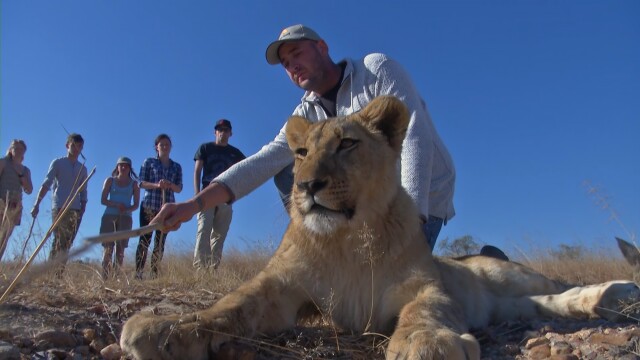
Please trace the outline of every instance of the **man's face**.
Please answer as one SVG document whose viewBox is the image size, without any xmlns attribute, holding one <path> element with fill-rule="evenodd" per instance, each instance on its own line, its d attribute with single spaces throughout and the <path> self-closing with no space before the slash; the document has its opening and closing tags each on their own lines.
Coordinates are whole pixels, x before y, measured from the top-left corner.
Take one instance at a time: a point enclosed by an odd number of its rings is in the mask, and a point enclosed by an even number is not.
<svg viewBox="0 0 640 360">
<path fill-rule="evenodd" d="M 279 58 L 289 77 L 293 83 L 304 90 L 313 91 L 323 88 L 324 84 L 326 71 L 324 67 L 327 62 L 326 57 L 328 53 L 325 49 L 324 42 L 320 41 L 306 40 L 299 40 L 285 43 L 281 45 L 278 51 Z"/>
<path fill-rule="evenodd" d="M 157 153 L 159 157 L 168 156 L 169 156 L 172 146 L 171 142 L 169 139 L 163 138 L 157 143 L 156 148 Z"/>
<path fill-rule="evenodd" d="M 82 142 L 77 142 L 73 141 L 67 144 L 68 152 L 70 155 L 79 156 L 83 149 L 84 143 Z"/>
<path fill-rule="evenodd" d="M 231 128 L 224 126 L 220 126 L 215 130 L 216 142 L 218 144 L 227 144 L 230 136 L 231 136 L 232 132 L 231 133 Z"/>
</svg>

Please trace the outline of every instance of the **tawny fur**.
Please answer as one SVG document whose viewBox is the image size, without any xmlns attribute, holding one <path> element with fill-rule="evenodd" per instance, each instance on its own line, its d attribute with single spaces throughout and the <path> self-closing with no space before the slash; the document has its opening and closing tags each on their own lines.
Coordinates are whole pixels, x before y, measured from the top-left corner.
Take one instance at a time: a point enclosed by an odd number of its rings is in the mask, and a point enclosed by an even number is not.
<svg viewBox="0 0 640 360">
<path fill-rule="evenodd" d="M 409 119 L 406 107 L 394 97 L 381 97 L 374 100 L 360 113 L 313 124 L 303 118 L 292 117 L 286 126 L 287 139 L 295 156 L 294 183 L 290 213 L 291 222 L 278 249 L 263 271 L 208 309 L 187 316 L 157 316 L 147 313 L 136 314 L 125 324 L 121 338 L 122 348 L 135 359 L 208 359 L 213 357 L 220 345 L 235 336 L 251 337 L 257 334 L 275 334 L 295 325 L 299 311 L 310 303 L 341 328 L 358 332 L 368 331 L 390 334 L 387 359 L 480 359 L 480 346 L 468 330 L 501 321 L 546 316 L 589 317 L 614 317 L 614 313 L 602 311 L 601 306 L 616 307 L 619 299 L 638 298 L 638 288 L 631 282 L 616 282 L 571 289 L 518 264 L 481 256 L 458 259 L 433 258 L 420 227 L 418 213 L 411 199 L 400 185 L 397 164 Z"/>
</svg>

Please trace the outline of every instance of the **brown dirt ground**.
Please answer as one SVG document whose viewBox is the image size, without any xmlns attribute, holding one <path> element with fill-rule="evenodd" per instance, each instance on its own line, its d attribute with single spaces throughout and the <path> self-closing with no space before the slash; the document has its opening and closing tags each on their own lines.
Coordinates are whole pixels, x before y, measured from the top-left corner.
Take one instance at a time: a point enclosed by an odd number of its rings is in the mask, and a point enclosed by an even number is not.
<svg viewBox="0 0 640 360">
<path fill-rule="evenodd" d="M 98 354 L 102 348 L 118 339 L 125 320 L 137 311 L 152 311 L 157 314 L 184 313 L 209 307 L 223 295 L 202 287 L 200 282 L 187 283 L 155 280 L 137 281 L 125 278 L 117 280 L 87 282 L 68 277 L 58 279 L 45 275 L 26 282 L 17 287 L 0 306 L 0 339 L 17 347 L 22 353 L 23 359 L 35 359 L 37 354 L 50 353 L 50 358 L 69 359 L 81 358 L 92 359 L 104 359 Z M 622 323 L 613 323 L 602 320 L 574 321 L 548 319 L 526 323 L 520 322 L 506 323 L 473 332 L 482 344 L 483 359 L 640 359 L 637 355 L 640 348 L 640 329 L 637 321 L 632 320 Z M 282 333 L 275 337 L 263 337 L 256 339 L 240 339 L 224 347 L 219 359 L 383 359 L 386 339 L 378 334 L 358 335 L 341 332 L 329 326 L 311 324 Z M 64 347 L 42 341 L 41 334 L 48 330 L 59 330 L 80 338 L 77 345 Z M 96 339 L 86 339 L 86 330 L 90 328 Z M 84 345 L 90 349 L 83 352 L 77 346 Z"/>
</svg>

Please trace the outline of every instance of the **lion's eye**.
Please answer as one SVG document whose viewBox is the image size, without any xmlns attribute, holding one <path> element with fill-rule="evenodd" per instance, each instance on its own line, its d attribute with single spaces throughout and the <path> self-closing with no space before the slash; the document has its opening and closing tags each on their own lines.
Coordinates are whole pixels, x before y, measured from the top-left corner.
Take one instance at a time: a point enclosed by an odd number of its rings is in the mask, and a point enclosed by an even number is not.
<svg viewBox="0 0 640 360">
<path fill-rule="evenodd" d="M 348 150 L 355 147 L 357 145 L 358 141 L 358 140 L 347 138 L 343 138 L 345 139 L 342 139 L 338 147 L 338 151 Z"/>
<path fill-rule="evenodd" d="M 305 148 L 299 148 L 294 151 L 296 157 L 302 159 L 307 156 L 308 150 Z"/>
</svg>

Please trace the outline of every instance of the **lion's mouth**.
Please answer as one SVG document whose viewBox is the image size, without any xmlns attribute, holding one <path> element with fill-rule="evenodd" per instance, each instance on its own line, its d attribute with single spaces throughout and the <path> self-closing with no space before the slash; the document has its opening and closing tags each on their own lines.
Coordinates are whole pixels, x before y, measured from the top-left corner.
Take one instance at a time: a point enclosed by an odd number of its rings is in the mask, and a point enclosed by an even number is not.
<svg viewBox="0 0 640 360">
<path fill-rule="evenodd" d="M 348 219 L 350 219 L 354 216 L 355 210 L 350 208 L 346 208 L 335 210 L 324 206 L 317 203 L 314 203 L 309 210 L 307 214 L 339 214 L 344 216 Z"/>
</svg>

